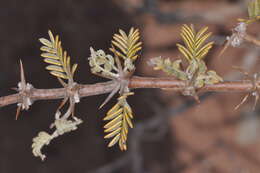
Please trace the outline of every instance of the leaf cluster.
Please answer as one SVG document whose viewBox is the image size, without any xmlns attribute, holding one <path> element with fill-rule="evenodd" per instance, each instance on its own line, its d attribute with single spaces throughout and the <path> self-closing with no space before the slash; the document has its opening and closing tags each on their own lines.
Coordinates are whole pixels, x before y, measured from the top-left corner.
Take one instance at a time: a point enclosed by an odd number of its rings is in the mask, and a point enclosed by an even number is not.
<svg viewBox="0 0 260 173">
<path fill-rule="evenodd" d="M 91 69 L 92 73 L 118 82 L 118 85 L 112 90 L 110 94 L 100 107 L 103 107 L 118 91 L 120 95 L 117 104 L 110 109 L 105 116 L 104 120 L 109 121 L 104 127 L 105 129 L 105 133 L 109 133 L 103 138 L 112 138 L 107 147 L 111 147 L 118 143 L 121 150 L 127 150 L 127 144 L 126 144 L 128 133 L 128 129 L 133 127 L 132 121 L 133 115 L 132 110 L 126 100 L 129 95 L 134 95 L 130 91 L 128 87 L 128 79 L 133 73 L 135 69 L 134 62 L 138 57 L 138 52 L 142 49 L 140 39 L 140 34 L 138 29 L 131 28 L 128 34 L 120 29 L 118 34 L 114 34 L 111 42 L 111 46 L 110 50 L 114 55 L 114 56 L 107 54 L 102 50 L 95 51 L 92 47 L 90 48 L 91 54 L 89 58 L 89 62 Z"/>
<path fill-rule="evenodd" d="M 123 30 L 119 29 L 119 34 L 114 34 L 110 50 L 114 55 L 114 56 L 107 54 L 102 50 L 99 50 L 95 51 L 92 47 L 90 48 L 91 54 L 89 58 L 89 62 L 91 69 L 92 73 L 98 75 L 108 78 L 117 78 L 121 67 L 123 68 L 123 72 L 129 72 L 134 70 L 135 69 L 134 62 L 138 57 L 138 52 L 142 49 L 141 45 L 143 44 L 139 41 L 140 39 L 140 34 L 138 29 L 131 28 L 128 35 Z"/>
<path fill-rule="evenodd" d="M 222 77 L 218 76 L 216 72 L 211 70 L 208 72 L 207 67 L 203 59 L 206 56 L 213 45 L 213 42 L 205 43 L 206 40 L 210 37 L 211 33 L 205 33 L 208 29 L 207 26 L 196 32 L 193 25 L 187 26 L 189 25 L 183 25 L 181 32 L 181 36 L 185 45 L 177 44 L 178 49 L 182 54 L 189 64 L 185 70 L 182 65 L 182 60 L 179 59 L 172 62 L 170 59 L 166 59 L 158 58 L 153 59 L 151 63 L 154 65 L 154 70 L 162 70 L 168 74 L 172 75 L 181 80 L 191 81 L 195 88 L 200 88 L 207 84 L 213 84 L 222 81 Z"/>
<path fill-rule="evenodd" d="M 118 68 L 115 63 L 114 57 L 108 54 L 107 56 L 103 50 L 101 50 L 95 51 L 92 47 L 90 48 L 91 56 L 89 59 L 89 64 L 91 68 L 91 72 L 94 74 L 100 74 L 101 76 L 108 77 L 117 77 Z"/>
</svg>

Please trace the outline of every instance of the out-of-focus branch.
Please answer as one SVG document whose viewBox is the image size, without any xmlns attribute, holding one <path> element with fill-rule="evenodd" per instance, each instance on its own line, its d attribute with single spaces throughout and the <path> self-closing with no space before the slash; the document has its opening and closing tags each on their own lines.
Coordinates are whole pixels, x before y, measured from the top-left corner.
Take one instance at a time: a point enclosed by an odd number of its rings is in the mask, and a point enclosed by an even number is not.
<svg viewBox="0 0 260 173">
<path fill-rule="evenodd" d="M 247 41 L 256 45 L 256 46 L 260 46 L 260 40 L 259 40 L 254 37 L 250 35 L 246 34 L 243 38 Z"/>
</svg>

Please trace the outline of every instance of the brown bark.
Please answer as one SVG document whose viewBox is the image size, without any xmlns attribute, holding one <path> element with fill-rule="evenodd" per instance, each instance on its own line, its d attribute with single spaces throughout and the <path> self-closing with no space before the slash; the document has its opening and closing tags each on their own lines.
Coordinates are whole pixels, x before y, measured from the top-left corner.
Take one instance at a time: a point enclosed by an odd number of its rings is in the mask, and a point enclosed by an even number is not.
<svg viewBox="0 0 260 173">
<path fill-rule="evenodd" d="M 145 77 L 141 77 L 135 76 L 130 79 L 129 88 L 133 89 L 142 88 L 149 88 L 170 89 L 173 91 L 180 91 L 184 90 L 186 86 L 184 81 L 177 80 L 173 78 L 163 78 Z M 242 81 L 238 81 L 222 82 L 217 84 L 211 85 L 207 85 L 198 90 L 200 92 L 206 92 L 210 91 L 219 92 L 251 92 L 255 88 L 251 80 L 244 80 Z M 109 93 L 117 84 L 111 81 L 105 82 L 93 84 L 85 85 L 79 84 L 79 93 L 80 97 L 84 97 Z M 37 89 L 35 88 L 30 91 L 29 95 L 30 99 L 34 101 L 41 100 L 60 99 L 66 97 L 66 91 L 64 88 L 50 89 Z M 6 96 L 0 97 L 0 107 L 3 107 L 12 104 L 18 103 L 20 99 L 19 93 Z"/>
</svg>

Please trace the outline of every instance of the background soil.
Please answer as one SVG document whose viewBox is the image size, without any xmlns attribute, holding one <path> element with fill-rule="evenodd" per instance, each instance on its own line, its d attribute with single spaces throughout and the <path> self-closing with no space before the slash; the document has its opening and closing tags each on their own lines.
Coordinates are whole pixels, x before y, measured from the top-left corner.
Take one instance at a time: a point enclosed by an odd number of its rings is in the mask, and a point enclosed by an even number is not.
<svg viewBox="0 0 260 173">
<path fill-rule="evenodd" d="M 105 99 L 106 95 L 83 98 L 76 108 L 76 115 L 85 121 L 78 130 L 55 139 L 50 145 L 44 148 L 43 152 L 47 154 L 47 160 L 43 163 L 32 155 L 31 150 L 32 139 L 40 131 L 49 131 L 48 127 L 54 121 L 54 112 L 59 104 L 57 100 L 35 102 L 29 111 L 23 111 L 18 121 L 14 121 L 16 105 L 0 108 L 0 173 L 30 172 L 35 173 L 86 173 L 90 172 L 109 173 L 235 173 L 256 173 L 260 171 L 260 141 L 258 132 L 260 128 L 259 109 L 252 111 L 253 97 L 237 111 L 233 110 L 245 94 L 231 93 L 209 93 L 201 95 L 201 103 L 197 104 L 192 98 L 187 98 L 178 93 L 163 90 L 141 89 L 135 91 L 135 95 L 128 99 L 135 113 L 135 128 L 130 131 L 128 152 L 122 152 L 116 147 L 110 149 L 106 147 L 107 141 L 103 140 L 103 123 L 102 118 L 107 110 L 114 104 L 115 99 L 99 111 L 98 105 Z M 235 80 L 242 79 L 243 75 L 231 67 L 239 66 L 252 73 L 258 72 L 259 58 L 259 49 L 253 45 L 245 43 L 239 48 L 229 48 L 220 59 L 217 56 L 226 37 L 237 24 L 237 18 L 246 18 L 246 1 L 240 0 L 118 0 L 111 1 L 83 0 L 74 1 L 70 0 L 57 1 L 53 0 L 30 0 L 24 1 L 10 0 L 1 2 L 0 13 L 1 26 L 0 31 L 0 49 L 1 65 L 0 72 L 1 96 L 16 93 L 9 88 L 16 87 L 19 80 L 19 58 L 23 61 L 27 81 L 37 88 L 56 88 L 61 86 L 57 80 L 44 69 L 46 65 L 40 57 L 38 37 L 47 37 L 48 28 L 61 36 L 64 47 L 79 65 L 79 69 L 76 75 L 76 82 L 81 83 L 92 83 L 106 81 L 91 74 L 87 60 L 90 46 L 107 51 L 113 34 L 120 28 L 127 31 L 133 26 L 140 28 L 144 45 L 142 56 L 137 63 L 138 68 L 136 74 L 142 76 L 165 76 L 165 74 L 154 70 L 146 64 L 150 58 L 160 56 L 174 59 L 180 56 L 176 48 L 176 43 L 181 42 L 179 32 L 183 23 L 193 23 L 198 28 L 207 25 L 214 35 L 213 39 L 216 44 L 206 59 L 209 68 L 214 69 L 227 80 Z M 250 27 L 248 32 L 258 38 L 259 24 L 255 24 Z"/>
</svg>

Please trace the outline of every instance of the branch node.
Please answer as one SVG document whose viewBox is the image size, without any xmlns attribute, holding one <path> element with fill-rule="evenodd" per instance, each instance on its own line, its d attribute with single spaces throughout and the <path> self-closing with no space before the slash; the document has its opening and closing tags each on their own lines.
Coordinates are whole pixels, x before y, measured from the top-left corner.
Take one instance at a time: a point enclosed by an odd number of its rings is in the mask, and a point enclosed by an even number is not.
<svg viewBox="0 0 260 173">
<path fill-rule="evenodd" d="M 18 84 L 18 88 L 15 89 L 19 92 L 19 96 L 17 106 L 18 106 L 16 114 L 16 121 L 18 118 L 21 110 L 28 110 L 31 105 L 33 104 L 33 100 L 30 98 L 30 94 L 31 92 L 34 88 L 32 84 L 28 83 L 26 83 L 24 71 L 23 65 L 21 59 L 20 62 L 20 76 L 21 80 Z"/>
<path fill-rule="evenodd" d="M 66 88 L 66 92 L 69 98 L 72 98 L 74 101 L 74 103 L 79 103 L 80 101 L 79 89 L 80 89 L 79 85 L 75 82 L 71 83 L 73 84 L 67 86 Z"/>
<path fill-rule="evenodd" d="M 193 85 L 192 84 L 190 81 L 186 81 L 185 84 L 185 86 L 183 90 L 182 89 L 182 94 L 185 96 L 189 96 L 193 97 L 196 101 L 196 102 L 200 103 L 200 101 L 196 91 L 196 87 Z"/>
<path fill-rule="evenodd" d="M 250 95 L 251 95 L 255 98 L 254 105 L 252 109 L 255 110 L 256 105 L 259 99 L 259 95 L 260 95 L 259 93 L 260 89 L 260 85 L 258 81 L 259 79 L 259 73 L 255 73 L 251 76 L 247 75 L 249 74 L 248 72 L 244 72 L 245 75 L 250 77 L 251 78 L 250 80 L 253 86 L 252 89 L 253 90 L 246 95 L 244 97 L 240 103 L 235 107 L 235 110 L 237 110 L 240 106 L 246 102 Z"/>
<path fill-rule="evenodd" d="M 22 110 L 28 110 L 30 106 L 31 106 L 33 102 L 31 98 L 30 97 L 31 89 L 32 91 L 33 87 L 31 84 L 27 83 L 24 88 L 23 84 L 20 81 L 18 84 L 18 88 L 20 99 L 19 98 L 20 102 L 16 105 L 21 106 Z"/>
<path fill-rule="evenodd" d="M 233 30 L 233 34 L 229 37 L 228 35 L 227 40 L 227 46 L 230 45 L 233 47 L 238 47 L 243 43 L 244 39 L 244 38 L 246 35 L 247 24 L 244 22 L 240 22 Z"/>
</svg>

